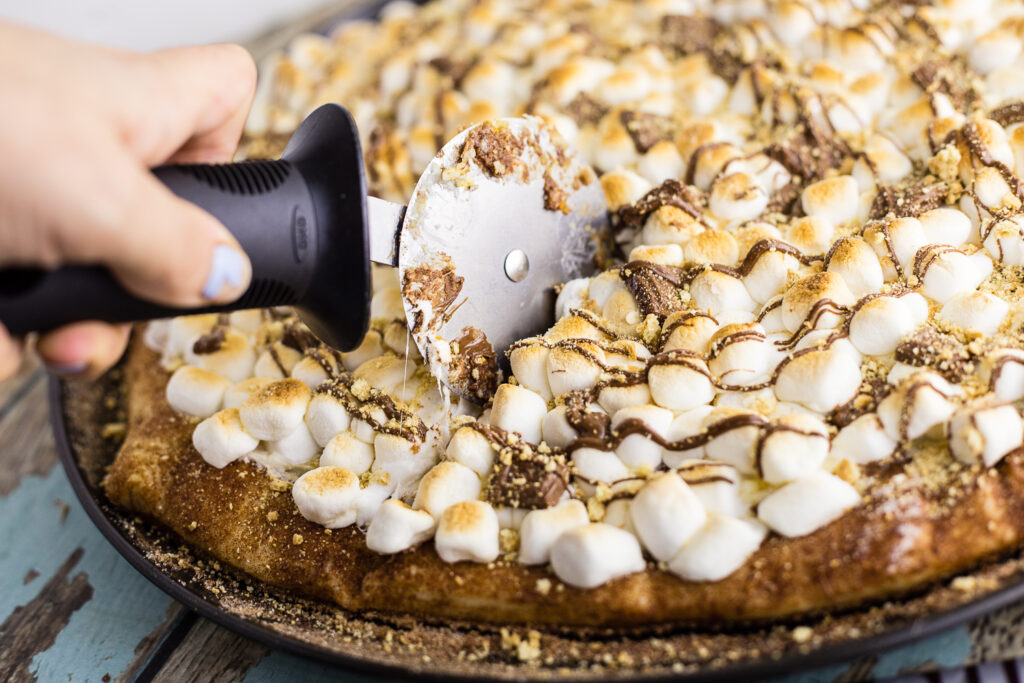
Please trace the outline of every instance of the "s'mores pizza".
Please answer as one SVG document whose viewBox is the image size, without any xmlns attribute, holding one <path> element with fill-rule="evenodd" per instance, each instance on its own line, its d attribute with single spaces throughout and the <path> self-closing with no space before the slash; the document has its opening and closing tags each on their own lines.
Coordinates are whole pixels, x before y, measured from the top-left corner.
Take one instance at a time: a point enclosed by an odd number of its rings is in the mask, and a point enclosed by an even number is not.
<svg viewBox="0 0 1024 683">
<path fill-rule="evenodd" d="M 771 620 L 862 605 L 916 590 L 1024 545 L 1024 27 L 1024 6 L 1014 0 L 869 1 L 865 0 L 667 0 L 578 3 L 561 0 L 436 0 L 422 6 L 392 1 L 376 20 L 345 23 L 329 36 L 305 35 L 265 60 L 243 154 L 272 154 L 305 114 L 325 101 L 345 104 L 359 124 L 373 194 L 402 203 L 443 142 L 472 124 L 506 116 L 537 115 L 597 171 L 611 212 L 615 248 L 597 275 L 560 285 L 551 328 L 515 342 L 508 354 L 511 376 L 488 383 L 481 406 L 454 399 L 431 375 L 410 338 L 397 271 L 374 270 L 371 329 L 358 349 L 343 354 L 320 343 L 287 309 L 152 322 L 137 333 L 126 364 L 129 430 L 104 486 L 112 501 L 164 524 L 196 547 L 264 581 L 348 608 L 484 621 L 608 626 Z"/>
</svg>

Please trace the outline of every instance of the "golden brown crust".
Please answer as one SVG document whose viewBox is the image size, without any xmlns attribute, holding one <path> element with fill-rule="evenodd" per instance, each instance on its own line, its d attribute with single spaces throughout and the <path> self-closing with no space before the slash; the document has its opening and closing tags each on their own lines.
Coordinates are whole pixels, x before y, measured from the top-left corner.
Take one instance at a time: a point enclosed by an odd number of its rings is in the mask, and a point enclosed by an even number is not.
<svg viewBox="0 0 1024 683">
<path fill-rule="evenodd" d="M 842 609 L 912 591 L 1018 546 L 1024 537 L 1024 454 L 1011 454 L 995 470 L 966 472 L 957 485 L 933 496 L 919 487 L 902 487 L 896 495 L 876 497 L 811 535 L 799 539 L 770 538 L 745 565 L 722 582 L 692 584 L 653 568 L 586 591 L 564 586 L 546 569 L 499 562 L 490 566 L 470 563 L 446 564 L 437 557 L 431 544 L 391 557 L 369 552 L 360 531 L 351 527 L 331 532 L 300 517 L 286 487 L 253 464 L 236 462 L 219 471 L 205 463 L 190 444 L 194 421 L 177 415 L 163 399 L 167 377 L 155 355 L 135 339 L 125 368 L 129 424 L 126 440 L 103 484 L 112 501 L 162 523 L 193 545 L 263 581 L 314 598 L 333 601 L 347 609 L 410 613 L 431 618 L 620 627 L 671 622 L 714 623 L 780 619 L 805 613 Z"/>
</svg>

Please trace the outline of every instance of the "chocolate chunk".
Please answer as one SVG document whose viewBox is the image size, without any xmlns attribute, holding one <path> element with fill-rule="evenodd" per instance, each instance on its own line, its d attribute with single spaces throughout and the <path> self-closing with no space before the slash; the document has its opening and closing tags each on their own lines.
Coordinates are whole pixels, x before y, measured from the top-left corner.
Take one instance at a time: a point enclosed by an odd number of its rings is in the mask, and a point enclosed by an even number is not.
<svg viewBox="0 0 1024 683">
<path fill-rule="evenodd" d="M 972 371 L 971 356 L 965 346 L 952 336 L 938 331 L 930 327 L 922 327 L 904 340 L 897 347 L 894 354 L 898 362 L 917 367 L 926 367 L 940 373 L 948 380 L 955 383 L 960 381 Z"/>
<path fill-rule="evenodd" d="M 619 222 L 626 226 L 638 228 L 642 226 L 648 215 L 663 206 L 675 206 L 698 220 L 702 220 L 700 208 L 704 203 L 703 195 L 696 187 L 685 185 L 676 179 L 669 179 L 657 187 L 651 190 L 635 203 L 621 208 L 615 213 Z"/>
<path fill-rule="evenodd" d="M 857 394 L 846 403 L 838 406 L 829 413 L 827 420 L 841 429 L 863 415 L 875 411 L 879 402 L 887 395 L 892 388 L 883 377 L 875 376 L 863 379 Z"/>
<path fill-rule="evenodd" d="M 515 453 L 508 465 L 498 461 L 488 482 L 486 494 L 487 500 L 496 505 L 526 509 L 535 509 L 552 507 L 558 503 L 568 489 L 569 481 L 569 468 L 560 461 L 565 456 L 537 453 Z"/>
<path fill-rule="evenodd" d="M 193 345 L 193 353 L 200 355 L 211 354 L 220 350 L 225 342 L 226 335 L 223 328 L 218 327 L 210 332 L 198 338 Z"/>
<path fill-rule="evenodd" d="M 303 325 L 294 322 L 286 325 L 283 331 L 281 342 L 283 345 L 303 353 L 310 349 L 316 348 L 321 344 L 315 335 Z"/>
<path fill-rule="evenodd" d="M 439 56 L 429 61 L 428 64 L 442 74 L 451 78 L 453 86 L 457 88 L 459 87 L 463 78 L 473 65 L 473 61 L 458 60 L 454 59 L 449 56 Z"/>
<path fill-rule="evenodd" d="M 465 139 L 462 150 L 463 159 L 469 151 L 474 151 L 474 160 L 485 173 L 494 178 L 505 178 L 518 172 L 525 180 L 526 167 L 522 159 L 526 143 L 520 136 L 516 135 L 506 126 L 486 122 L 472 129 Z"/>
<path fill-rule="evenodd" d="M 927 92 L 939 92 L 947 95 L 955 108 L 962 111 L 970 107 L 977 95 L 970 83 L 970 79 L 965 66 L 960 60 L 940 59 L 932 59 L 922 63 L 911 72 L 910 76 L 917 85 Z"/>
<path fill-rule="evenodd" d="M 623 111 L 620 115 L 620 120 L 632 139 L 638 152 L 645 153 L 652 147 L 659 142 L 671 140 L 674 134 L 675 124 L 671 118 L 645 112 Z"/>
<path fill-rule="evenodd" d="M 875 220 L 879 220 L 891 214 L 897 217 L 915 217 L 927 211 L 944 206 L 948 188 L 944 182 L 930 184 L 916 183 L 903 187 L 891 186 L 880 186 L 871 206 L 869 218 Z"/>
<path fill-rule="evenodd" d="M 988 117 L 1004 127 L 1017 123 L 1024 122 L 1024 101 L 1019 100 L 999 106 L 989 113 Z"/>
<path fill-rule="evenodd" d="M 449 309 L 462 289 L 464 278 L 456 274 L 454 265 L 448 256 L 442 254 L 439 263 L 419 266 L 409 269 L 405 273 L 403 284 L 403 295 L 407 301 L 417 302 L 422 301 L 428 302 L 435 316 L 435 324 L 440 325 L 449 314 Z M 414 315 L 414 321 L 412 332 L 420 332 L 423 326 L 423 314 L 418 309 Z"/>
<path fill-rule="evenodd" d="M 646 316 L 652 313 L 662 319 L 671 313 L 687 308 L 680 296 L 679 288 L 684 278 L 680 269 L 644 261 L 633 261 L 620 268 L 620 277 L 634 297 L 642 315 Z"/>
<path fill-rule="evenodd" d="M 712 19 L 694 16 L 669 15 L 662 18 L 660 39 L 662 44 L 673 49 L 678 55 L 687 55 L 710 50 L 715 37 L 719 30 L 719 25 Z"/>
<path fill-rule="evenodd" d="M 476 397 L 481 404 L 491 399 L 496 391 L 501 379 L 496 353 L 484 332 L 473 327 L 464 327 L 454 342 L 458 352 L 453 347 L 453 353 L 449 368 L 449 382 L 459 395 Z"/>
<path fill-rule="evenodd" d="M 593 98 L 584 92 L 580 92 L 566 107 L 567 112 L 579 126 L 590 124 L 596 124 L 609 110 L 608 106 Z"/>
<path fill-rule="evenodd" d="M 559 211 L 565 214 L 570 214 L 570 209 L 567 202 L 571 194 L 554 180 L 550 173 L 550 169 L 545 171 L 543 178 L 544 183 L 543 192 L 545 209 L 552 211 Z"/>
</svg>

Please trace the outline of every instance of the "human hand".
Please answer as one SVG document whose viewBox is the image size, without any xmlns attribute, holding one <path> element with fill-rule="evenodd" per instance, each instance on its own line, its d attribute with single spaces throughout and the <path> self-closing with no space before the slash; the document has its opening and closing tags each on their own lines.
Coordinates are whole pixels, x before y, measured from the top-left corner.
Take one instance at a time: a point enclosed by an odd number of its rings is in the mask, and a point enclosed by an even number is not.
<svg viewBox="0 0 1024 683">
<path fill-rule="evenodd" d="M 0 151 L 0 268 L 17 265 L 55 267 L 64 264 L 101 264 L 107 266 L 129 292 L 157 302 L 181 307 L 230 302 L 247 290 L 251 274 L 250 263 L 238 243 L 215 217 L 168 191 L 147 169 L 166 162 L 217 162 L 231 160 L 252 100 L 256 77 L 253 61 L 244 49 L 235 45 L 210 45 L 139 54 L 87 45 L 0 22 Z M 62 375 L 94 377 L 118 360 L 127 342 L 129 326 L 83 321 L 42 335 L 35 346 L 50 370 Z M 17 370 L 23 343 L 9 335 L 0 320 L 0 380 Z"/>
</svg>

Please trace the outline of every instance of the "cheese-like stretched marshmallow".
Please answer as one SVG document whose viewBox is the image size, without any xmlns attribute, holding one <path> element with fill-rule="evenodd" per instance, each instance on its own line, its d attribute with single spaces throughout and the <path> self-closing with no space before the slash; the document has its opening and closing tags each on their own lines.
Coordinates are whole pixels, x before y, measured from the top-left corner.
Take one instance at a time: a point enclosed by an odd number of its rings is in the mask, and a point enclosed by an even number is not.
<svg viewBox="0 0 1024 683">
<path fill-rule="evenodd" d="M 702 360 L 688 357 L 680 357 L 669 363 L 658 363 L 651 366 L 648 372 L 648 380 L 651 396 L 656 404 L 674 411 L 685 411 L 710 402 L 714 396 L 715 389 L 710 378 L 707 366 Z"/>
<path fill-rule="evenodd" d="M 958 293 L 973 291 L 988 277 L 992 269 L 991 259 L 983 251 L 970 255 L 957 251 L 944 251 L 936 250 L 923 260 L 921 278 L 924 295 L 943 304 Z"/>
<path fill-rule="evenodd" d="M 844 459 L 856 464 L 866 464 L 882 460 L 892 455 L 895 451 L 897 443 L 886 431 L 876 413 L 869 413 L 859 417 L 841 429 L 832 440 L 831 449 L 832 459 L 838 462 Z"/>
<path fill-rule="evenodd" d="M 296 430 L 302 422 L 311 395 L 309 387 L 298 379 L 288 378 L 272 382 L 252 393 L 238 408 L 242 422 L 249 433 L 262 440 L 272 441 L 284 438 Z"/>
<path fill-rule="evenodd" d="M 273 379 L 279 379 L 289 376 L 293 368 L 302 358 L 302 354 L 298 351 L 279 342 L 274 342 L 260 354 L 254 365 L 253 372 L 254 376 Z"/>
<path fill-rule="evenodd" d="M 695 277 L 691 285 L 690 291 L 695 308 L 700 311 L 709 313 L 713 316 L 727 311 L 741 311 L 752 312 L 757 310 L 758 306 L 745 287 L 742 280 L 729 274 L 710 269 L 703 271 Z"/>
<path fill-rule="evenodd" d="M 781 484 L 804 476 L 820 468 L 828 455 L 830 445 L 827 427 L 819 418 L 804 414 L 793 414 L 778 418 L 772 422 L 766 435 L 762 440 L 760 451 L 760 468 L 763 479 L 768 483 Z"/>
<path fill-rule="evenodd" d="M 624 423 L 640 423 L 654 434 L 664 438 L 673 419 L 671 410 L 648 404 L 619 409 L 612 417 L 611 425 L 613 430 L 620 431 L 624 428 Z M 616 449 L 616 453 L 625 465 L 632 468 L 648 467 L 653 468 L 660 464 L 662 447 L 643 432 L 630 434 L 624 438 Z"/>
<path fill-rule="evenodd" d="M 569 423 L 566 417 L 566 410 L 565 405 L 557 406 L 546 414 L 542 422 L 542 431 L 543 441 L 555 448 L 567 448 L 578 436 L 576 431 Z"/>
<path fill-rule="evenodd" d="M 926 240 L 927 244 L 942 244 L 954 246 L 960 246 L 968 240 L 971 232 L 971 224 L 969 218 L 959 210 L 952 208 L 936 208 L 921 214 L 918 218 Z"/>
<path fill-rule="evenodd" d="M 396 487 L 397 496 L 402 497 L 413 490 L 420 477 L 435 463 L 437 452 L 430 442 L 415 443 L 399 435 L 382 433 L 377 433 L 373 441 L 374 459 L 372 472 L 387 472 L 391 481 Z"/>
<path fill-rule="evenodd" d="M 306 424 L 318 445 L 325 447 L 334 436 L 348 429 L 351 423 L 351 417 L 341 400 L 328 393 L 318 393 L 313 395 L 307 407 L 304 419 Z"/>
<path fill-rule="evenodd" d="M 497 389 L 492 404 L 490 421 L 492 425 L 511 432 L 518 432 L 526 442 L 536 444 L 541 441 L 541 423 L 547 412 L 547 402 L 540 395 L 523 387 L 509 384 L 502 384 Z"/>
<path fill-rule="evenodd" d="M 1024 351 L 1014 348 L 1001 348 L 989 351 L 978 365 L 980 377 L 1000 400 L 1007 401 L 1014 401 L 1024 398 Z"/>
<path fill-rule="evenodd" d="M 992 467 L 1008 454 L 1024 445 L 1024 425 L 1018 412 L 1011 404 L 976 404 L 964 406 L 956 411 L 947 426 L 947 433 L 951 452 L 960 461 L 969 464 L 979 463 L 987 467 Z"/>
<path fill-rule="evenodd" d="M 712 433 L 712 437 L 705 446 L 705 454 L 709 459 L 726 463 L 736 468 L 740 473 L 751 474 L 755 472 L 754 465 L 756 447 L 760 437 L 761 421 L 756 414 L 748 410 L 723 407 L 717 407 L 703 419 L 703 428 Z M 726 427 L 720 424 L 726 421 Z"/>
<path fill-rule="evenodd" d="M 529 511 L 523 519 L 519 527 L 520 537 L 519 562 L 528 565 L 543 564 L 549 561 L 552 548 L 561 534 L 571 529 L 586 525 L 590 522 L 585 505 L 580 500 L 566 500 L 553 507 Z"/>
<path fill-rule="evenodd" d="M 855 299 L 880 291 L 884 280 L 884 276 L 881 265 L 873 249 L 861 237 L 845 237 L 833 243 L 829 256 L 827 270 L 840 276 Z"/>
<path fill-rule="evenodd" d="M 691 581 L 717 581 L 723 579 L 739 569 L 760 546 L 767 533 L 766 527 L 759 521 L 715 514 L 710 514 L 706 524 L 669 560 L 669 570 L 681 578 Z"/>
<path fill-rule="evenodd" d="M 957 294 L 946 301 L 938 315 L 939 319 L 944 320 L 969 333 L 984 335 L 991 335 L 998 331 L 1009 311 L 1009 304 L 994 294 L 978 291 L 969 291 Z"/>
<path fill-rule="evenodd" d="M 196 426 L 192 436 L 193 445 L 207 463 L 219 469 L 256 449 L 260 442 L 244 430 L 238 414 L 238 409 L 224 409 L 205 419 Z"/>
<path fill-rule="evenodd" d="M 851 319 L 849 327 L 849 340 L 858 351 L 866 355 L 885 355 L 893 352 L 901 339 L 925 323 L 928 317 L 928 303 L 919 293 L 909 293 L 899 297 L 882 296 L 872 299 L 860 306 Z"/>
<path fill-rule="evenodd" d="M 292 495 L 301 515 L 311 521 L 331 529 L 343 528 L 356 522 L 357 514 L 357 500 L 360 490 L 359 478 L 351 472 L 342 467 L 327 466 L 316 468 L 305 473 L 296 480 L 292 488 Z"/>
<path fill-rule="evenodd" d="M 374 449 L 372 445 L 358 439 L 351 431 L 345 430 L 332 437 L 324 447 L 320 459 L 320 464 L 344 467 L 359 476 L 370 469 L 374 460 Z"/>
<path fill-rule="evenodd" d="M 168 403 L 177 411 L 199 417 L 207 417 L 214 414 L 220 409 L 224 396 L 231 384 L 230 380 L 213 372 L 193 366 L 185 365 L 175 371 L 168 382 L 165 392 Z"/>
<path fill-rule="evenodd" d="M 480 478 L 472 469 L 453 461 L 443 461 L 436 465 L 424 475 L 420 482 L 413 505 L 414 509 L 424 509 L 437 519 L 450 506 L 458 502 L 478 499 L 481 488 Z"/>
<path fill-rule="evenodd" d="M 463 426 L 456 430 L 452 436 L 446 448 L 446 457 L 451 460 L 467 467 L 472 470 L 480 477 L 485 477 L 489 475 L 494 464 L 495 452 L 489 440 L 476 429 L 470 426 Z"/>
<path fill-rule="evenodd" d="M 521 386 L 540 395 L 545 401 L 553 398 L 547 375 L 547 362 L 550 350 L 544 343 L 521 343 L 510 351 L 509 357 L 512 372 Z"/>
<path fill-rule="evenodd" d="M 609 483 L 621 480 L 630 476 L 629 470 L 614 451 L 608 451 L 587 447 L 574 449 L 571 458 L 575 468 L 575 472 L 583 479 L 590 482 L 600 482 Z"/>
<path fill-rule="evenodd" d="M 804 536 L 830 523 L 860 502 L 860 496 L 854 487 L 836 476 L 820 470 L 787 484 L 765 497 L 757 507 L 758 517 L 774 531 L 789 538 Z"/>
<path fill-rule="evenodd" d="M 851 306 L 855 299 L 842 277 L 835 272 L 825 271 L 805 277 L 794 284 L 784 295 L 781 306 L 783 322 L 788 331 L 795 333 L 806 324 L 808 329 L 837 327 L 843 320 L 842 315 L 834 310 L 836 304 L 840 306 Z"/>
<path fill-rule="evenodd" d="M 856 215 L 858 200 L 858 188 L 856 180 L 850 176 L 837 176 L 810 184 L 802 191 L 801 200 L 804 211 L 808 216 L 819 216 L 826 219 L 834 226 L 839 226 L 853 219 Z"/>
<path fill-rule="evenodd" d="M 630 508 L 630 516 L 639 538 L 648 552 L 658 560 L 667 561 L 704 525 L 707 515 L 698 498 L 680 476 L 672 472 L 657 475 L 646 482 L 633 499 Z"/>
<path fill-rule="evenodd" d="M 561 534 L 551 550 L 551 566 L 557 577 L 565 583 L 580 588 L 593 588 L 616 578 L 644 570 L 646 566 L 638 540 L 629 532 L 611 525 L 599 523 L 592 523 L 571 529 Z"/>
<path fill-rule="evenodd" d="M 465 500 L 454 504 L 447 508 L 440 517 L 434 539 L 435 548 L 440 558 L 446 562 L 471 561 L 485 563 L 495 560 L 499 552 L 498 538 L 499 532 L 499 524 L 494 510 L 488 503 L 477 500 Z"/>
<path fill-rule="evenodd" d="M 839 339 L 827 347 L 797 355 L 778 371 L 775 393 L 779 400 L 798 403 L 812 410 L 825 413 L 845 403 L 856 395 L 861 383 L 861 376 L 858 356 L 848 340 Z"/>
<path fill-rule="evenodd" d="M 185 357 L 186 362 L 226 377 L 234 382 L 242 381 L 252 375 L 256 357 L 255 351 L 247 336 L 229 329 L 224 334 L 214 350 L 206 350 L 200 345 L 201 354 L 196 351 L 196 344 L 186 350 Z"/>
<path fill-rule="evenodd" d="M 955 407 L 950 399 L 962 393 L 959 388 L 951 384 L 935 372 L 928 370 L 921 370 L 903 379 L 898 388 L 880 402 L 877 409 L 878 416 L 890 438 L 899 441 L 918 438 L 934 426 L 944 422 L 953 414 Z"/>
<path fill-rule="evenodd" d="M 415 510 L 400 500 L 392 498 L 383 502 L 370 522 L 365 536 L 367 547 L 372 551 L 383 554 L 394 554 L 410 548 L 430 539 L 433 535 L 435 522 L 429 513 L 422 510 Z"/>
</svg>

